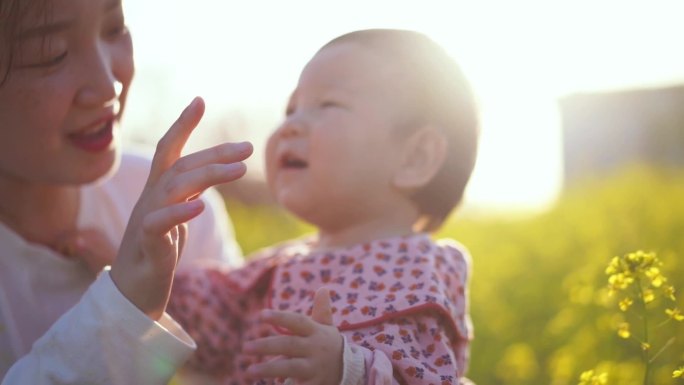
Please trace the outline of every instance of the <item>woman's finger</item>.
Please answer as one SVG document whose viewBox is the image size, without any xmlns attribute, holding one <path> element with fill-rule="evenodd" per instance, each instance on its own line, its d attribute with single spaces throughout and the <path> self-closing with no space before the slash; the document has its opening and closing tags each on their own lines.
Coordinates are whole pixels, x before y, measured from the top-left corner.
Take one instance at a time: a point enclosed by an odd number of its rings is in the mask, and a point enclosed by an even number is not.
<svg viewBox="0 0 684 385">
<path fill-rule="evenodd" d="M 193 130 L 199 123 L 204 113 L 205 105 L 202 98 L 196 97 L 184 110 L 179 117 L 159 141 L 156 148 L 148 181 L 156 181 L 158 177 L 174 163 L 180 156 L 183 148 Z"/>
<path fill-rule="evenodd" d="M 204 202 L 201 200 L 193 200 L 191 201 L 183 202 L 167 206 L 146 215 L 143 221 L 142 228 L 144 232 L 152 237 L 162 236 L 168 233 L 175 227 L 183 223 L 188 221 L 201 213 L 204 208 Z"/>
<path fill-rule="evenodd" d="M 175 162 L 172 167 L 177 173 L 185 172 L 203 166 L 211 164 L 226 164 L 238 162 L 244 160 L 250 156 L 253 151 L 253 145 L 249 142 L 240 142 L 238 143 L 225 143 L 189 154 L 182 157 Z"/>
<path fill-rule="evenodd" d="M 176 175 L 162 185 L 166 196 L 164 200 L 165 203 L 181 202 L 197 195 L 208 188 L 218 184 L 225 183 L 238 179 L 245 174 L 246 170 L 245 163 L 220 164 L 211 164 Z"/>
</svg>

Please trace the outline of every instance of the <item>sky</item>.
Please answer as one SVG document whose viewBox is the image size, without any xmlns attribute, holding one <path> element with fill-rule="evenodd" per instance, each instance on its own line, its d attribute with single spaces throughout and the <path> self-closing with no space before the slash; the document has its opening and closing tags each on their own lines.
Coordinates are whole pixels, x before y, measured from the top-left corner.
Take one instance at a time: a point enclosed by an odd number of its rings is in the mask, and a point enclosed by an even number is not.
<svg viewBox="0 0 684 385">
<path fill-rule="evenodd" d="M 684 1 L 670 0 L 609 1 L 605 0 L 422 0 L 345 0 L 232 1 L 212 0 L 126 0 L 124 6 L 129 26 L 133 35 L 137 72 L 124 121 L 124 131 L 129 141 L 154 143 L 195 95 L 203 95 L 208 106 L 204 121 L 189 146 L 196 149 L 223 140 L 253 140 L 256 153 L 248 163 L 250 174 L 258 177 L 262 169 L 262 143 L 281 118 L 288 95 L 295 85 L 301 69 L 319 47 L 337 35 L 359 28 L 405 28 L 424 32 L 446 48 L 464 69 L 479 99 L 482 125 L 478 162 L 466 194 L 465 205 L 500 210 L 541 210 L 552 204 L 562 187 L 562 148 L 557 99 L 577 92 L 593 92 L 684 84 L 684 22 Z"/>
</svg>

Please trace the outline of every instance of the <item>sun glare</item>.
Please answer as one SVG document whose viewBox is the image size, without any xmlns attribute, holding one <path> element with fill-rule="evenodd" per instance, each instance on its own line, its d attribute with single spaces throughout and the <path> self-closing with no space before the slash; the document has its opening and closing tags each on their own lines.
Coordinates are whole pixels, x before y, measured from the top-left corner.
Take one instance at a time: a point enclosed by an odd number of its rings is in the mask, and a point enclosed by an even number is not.
<svg viewBox="0 0 684 385">
<path fill-rule="evenodd" d="M 287 2 L 265 1 L 219 2 L 211 0 L 198 0 L 191 5 L 182 0 L 126 2 L 135 38 L 138 74 L 127 118 L 127 126 L 146 127 L 146 136 L 158 137 L 182 106 L 196 94 L 204 96 L 208 106 L 204 126 L 226 121 L 235 135 L 248 135 L 255 139 L 256 149 L 278 121 L 286 99 L 302 67 L 320 45 L 335 36 L 354 29 L 384 27 L 416 29 L 433 37 L 461 63 L 479 98 L 482 118 L 481 144 L 477 166 L 466 196 L 466 205 L 489 208 L 522 210 L 543 208 L 552 203 L 560 189 L 562 180 L 561 126 L 556 101 L 559 96 L 577 91 L 629 87 L 684 80 L 684 55 L 678 53 L 675 36 L 684 36 L 684 28 L 677 15 L 684 14 L 684 7 L 675 1 L 597 1 L 525 0 L 517 2 L 486 0 L 477 1 L 429 0 L 422 2 L 395 0 L 362 1 L 351 0 L 333 8 L 329 2 L 297 0 Z M 230 124 L 239 115 L 248 130 L 235 132 Z M 257 152 L 251 165 L 258 173 L 262 157 Z M 218 140 L 207 130 L 201 145 Z M 150 19 L 157 23 L 159 28 L 148 28 Z"/>
</svg>

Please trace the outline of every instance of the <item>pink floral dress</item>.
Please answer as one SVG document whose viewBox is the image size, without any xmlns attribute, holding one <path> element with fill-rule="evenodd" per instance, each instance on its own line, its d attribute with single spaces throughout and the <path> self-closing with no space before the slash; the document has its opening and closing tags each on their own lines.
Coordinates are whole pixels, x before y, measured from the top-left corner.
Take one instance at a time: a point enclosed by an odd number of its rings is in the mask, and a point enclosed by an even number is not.
<svg viewBox="0 0 684 385">
<path fill-rule="evenodd" d="M 314 292 L 325 285 L 330 291 L 334 323 L 350 344 L 363 351 L 367 383 L 430 384 L 459 384 L 466 370 L 472 332 L 467 311 L 467 282 L 469 271 L 469 258 L 463 247 L 451 240 L 432 241 L 425 233 L 410 236 L 380 240 L 331 251 L 312 251 L 312 242 L 305 240 L 291 241 L 259 252 L 241 269 L 208 268 L 178 273 L 176 277 L 168 311 L 188 332 L 199 345 L 190 365 L 199 370 L 220 375 L 224 378 L 223 384 L 243 384 L 252 382 L 243 377 L 246 368 L 260 358 L 241 353 L 242 342 L 279 333 L 274 327 L 257 321 L 260 310 L 269 308 L 310 314 Z"/>
</svg>

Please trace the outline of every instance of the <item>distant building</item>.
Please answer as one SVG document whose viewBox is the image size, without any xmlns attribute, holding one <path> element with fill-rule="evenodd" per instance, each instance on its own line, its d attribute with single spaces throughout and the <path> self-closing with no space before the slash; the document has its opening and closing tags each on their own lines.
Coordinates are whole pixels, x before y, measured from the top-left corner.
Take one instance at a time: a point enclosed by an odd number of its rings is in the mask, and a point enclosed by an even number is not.
<svg viewBox="0 0 684 385">
<path fill-rule="evenodd" d="M 671 167 L 684 167 L 684 86 L 655 89 L 647 89 L 571 95 L 560 100 L 559 104 L 562 122 L 564 158 L 564 179 L 566 184 L 585 177 L 607 175 L 629 164 L 640 163 Z"/>
</svg>

